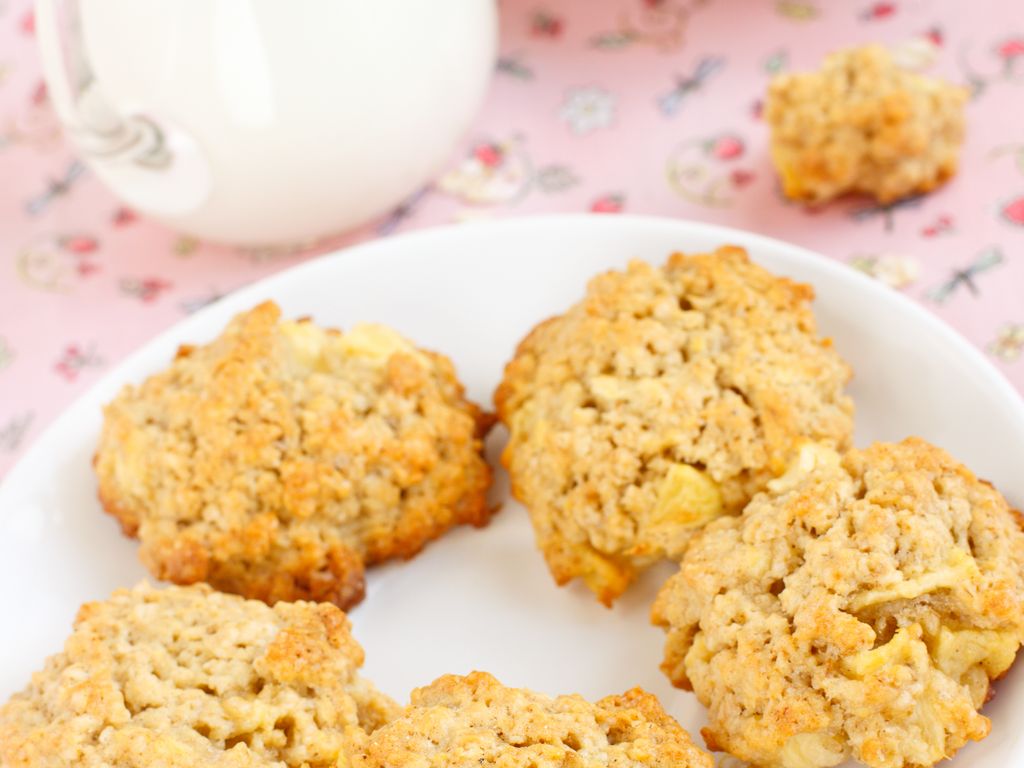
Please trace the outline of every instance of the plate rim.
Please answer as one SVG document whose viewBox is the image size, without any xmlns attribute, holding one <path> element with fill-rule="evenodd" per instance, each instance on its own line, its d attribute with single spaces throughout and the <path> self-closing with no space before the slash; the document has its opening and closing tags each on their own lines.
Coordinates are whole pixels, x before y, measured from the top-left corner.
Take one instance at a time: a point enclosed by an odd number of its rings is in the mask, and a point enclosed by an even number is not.
<svg viewBox="0 0 1024 768">
<path fill-rule="evenodd" d="M 85 403 L 111 387 L 154 348 L 190 331 L 191 326 L 206 326 L 208 317 L 218 313 L 233 312 L 263 297 L 274 283 L 298 279 L 304 272 L 313 272 L 339 260 L 378 259 L 391 251 L 403 259 L 402 252 L 420 247 L 432 240 L 440 240 L 474 230 L 495 230 L 495 237 L 506 229 L 526 229 L 540 227 L 604 227 L 679 228 L 681 238 L 687 232 L 720 239 L 723 245 L 734 243 L 748 249 L 763 247 L 825 271 L 838 280 L 851 282 L 872 297 L 890 304 L 919 321 L 966 359 L 1006 403 L 1024 435 L 1024 397 L 985 355 L 948 323 L 905 295 L 884 285 L 844 263 L 808 248 L 766 235 L 725 225 L 662 216 L 631 214 L 604 215 L 581 213 L 551 213 L 499 219 L 469 221 L 425 228 L 370 240 L 336 249 L 270 274 L 238 288 L 192 314 L 185 316 L 140 344 L 64 408 L 31 444 L 0 481 L 0 517 L 8 496 L 47 452 L 47 447 L 58 438 Z"/>
</svg>

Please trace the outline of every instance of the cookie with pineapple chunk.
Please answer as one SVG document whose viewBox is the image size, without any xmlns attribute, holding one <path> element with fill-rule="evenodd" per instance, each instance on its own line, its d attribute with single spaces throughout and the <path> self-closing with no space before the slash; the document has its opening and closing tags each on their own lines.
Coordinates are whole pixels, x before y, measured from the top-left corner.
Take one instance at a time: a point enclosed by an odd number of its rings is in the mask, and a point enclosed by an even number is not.
<svg viewBox="0 0 1024 768">
<path fill-rule="evenodd" d="M 352 768 L 479 768 L 486 765 L 507 768 L 639 768 L 644 765 L 660 768 L 713 768 L 712 756 L 695 746 L 683 728 L 663 710 L 655 697 L 638 688 L 591 704 L 578 695 L 551 697 L 525 689 L 506 688 L 489 674 L 476 672 L 464 677 L 449 675 L 413 692 L 410 705 L 397 718 L 371 735 L 364 753 L 355 758 Z"/>
<path fill-rule="evenodd" d="M 180 584 L 207 582 L 219 589 L 268 602 L 303 599 L 333 602 L 345 609 L 364 595 L 364 566 L 395 557 L 410 558 L 429 541 L 458 523 L 485 524 L 490 514 L 485 498 L 491 474 L 481 452 L 486 419 L 465 397 L 451 362 L 445 356 L 420 349 L 384 325 L 357 325 L 346 333 L 323 329 L 308 320 L 282 321 L 278 307 L 269 301 L 235 317 L 219 338 L 202 347 L 183 347 L 170 367 L 137 386 L 128 386 L 105 408 L 103 429 L 94 462 L 103 506 L 119 520 L 125 533 L 141 540 L 141 559 L 156 577 Z"/>
<path fill-rule="evenodd" d="M 852 403 L 843 390 L 852 372 L 829 342 L 817 334 L 810 286 L 776 276 L 750 261 L 744 249 L 727 246 L 706 254 L 675 254 L 661 267 L 638 261 L 592 279 L 582 301 L 535 328 L 520 345 L 495 395 L 499 415 L 511 434 L 502 458 L 510 473 L 513 492 L 529 509 L 539 545 L 559 585 L 578 577 L 607 605 L 622 594 L 638 572 L 660 558 L 678 558 L 696 529 L 722 514 L 737 514 L 755 493 L 786 467 L 798 446 L 809 440 L 846 448 L 852 433 Z"/>
<path fill-rule="evenodd" d="M 719 519 L 705 528 L 688 547 L 679 572 L 665 584 L 653 608 L 653 619 L 668 631 L 663 669 L 676 685 L 693 690 L 710 711 L 705 741 L 755 765 L 789 768 L 825 768 L 852 758 L 873 768 L 920 768 L 951 758 L 967 741 L 983 739 L 991 724 L 979 711 L 990 694 L 990 683 L 1008 670 L 1024 638 L 1024 540 L 1019 517 L 998 492 L 940 449 L 916 438 L 895 444 L 881 443 L 841 456 L 809 445 L 793 468 L 752 500 L 741 517 Z"/>
<path fill-rule="evenodd" d="M 357 674 L 364 654 L 350 633 L 347 617 L 332 604 L 280 603 L 274 607 L 214 591 L 205 585 L 157 590 L 144 584 L 132 590 L 119 590 L 109 600 L 83 605 L 63 650 L 50 658 L 25 689 L 0 708 L 0 764 L 10 768 L 65 768 L 69 766 L 136 768 L 271 768 L 346 765 L 351 754 L 362 749 L 368 734 L 396 715 L 397 706 Z"/>
<path fill-rule="evenodd" d="M 882 204 L 932 190 L 954 176 L 964 135 L 964 110 L 968 95 L 964 88 L 901 68 L 886 48 L 875 44 L 832 53 L 817 72 L 778 75 L 770 84 L 764 113 L 771 130 L 771 154 L 787 197 L 816 204 L 847 193 L 861 193 L 873 196 Z"/>
</svg>

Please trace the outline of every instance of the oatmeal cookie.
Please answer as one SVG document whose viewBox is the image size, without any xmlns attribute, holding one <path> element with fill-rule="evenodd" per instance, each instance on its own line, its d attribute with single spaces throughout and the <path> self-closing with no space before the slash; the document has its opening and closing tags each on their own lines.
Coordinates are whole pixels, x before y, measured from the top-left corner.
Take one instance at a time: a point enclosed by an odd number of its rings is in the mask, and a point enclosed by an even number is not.
<svg viewBox="0 0 1024 768">
<path fill-rule="evenodd" d="M 495 396 L 499 414 L 511 434 L 502 458 L 510 473 L 513 492 L 530 510 L 539 545 L 558 584 L 580 577 L 608 605 L 623 592 L 638 571 L 661 557 L 677 558 L 696 529 L 721 514 L 738 513 L 755 492 L 787 466 L 797 445 L 808 439 L 846 447 L 852 432 L 852 402 L 842 391 L 851 374 L 828 340 L 816 334 L 811 287 L 778 277 L 751 262 L 741 248 L 724 247 L 710 254 L 674 254 L 663 268 L 636 261 L 624 272 L 611 271 L 592 279 L 585 298 L 562 315 L 538 325 L 520 345 Z"/>
<path fill-rule="evenodd" d="M 107 408 L 95 463 L 102 506 L 119 520 L 126 534 L 141 539 L 141 559 L 156 577 L 181 584 L 205 581 L 219 589 L 266 601 L 309 599 L 350 607 L 364 594 L 364 565 L 395 557 L 410 558 L 428 541 L 458 523 L 485 524 L 490 514 L 485 497 L 491 474 L 481 454 L 486 418 L 467 400 L 448 358 L 419 349 L 384 325 L 358 325 L 346 333 L 321 329 L 309 321 L 281 322 L 279 309 L 270 301 L 236 317 L 219 338 L 204 347 L 182 347 L 170 368 L 122 391 Z"/>
<path fill-rule="evenodd" d="M 532 691 L 505 687 L 489 674 L 476 672 L 465 677 L 445 676 L 426 687 L 413 691 L 411 703 L 398 718 L 373 733 L 364 753 L 353 760 L 354 768 L 476 768 L 496 765 L 505 768 L 640 768 L 713 768 L 711 756 L 694 745 L 687 733 L 663 710 L 655 697 L 638 688 L 591 704 L 577 695 L 553 698 Z"/>
<path fill-rule="evenodd" d="M 824 768 L 851 757 L 873 768 L 907 768 L 933 765 L 989 733 L 990 721 L 978 712 L 990 694 L 990 682 L 1008 670 L 1024 637 L 1024 540 L 1019 517 L 995 489 L 936 447 L 914 438 L 895 444 L 878 444 L 842 456 L 808 445 L 793 469 L 752 500 L 741 517 L 716 520 L 691 542 L 678 573 L 665 584 L 653 609 L 653 620 L 668 629 L 664 670 L 675 684 L 693 691 L 710 708 L 707 744 L 764 767 Z"/>
<path fill-rule="evenodd" d="M 132 590 L 119 590 L 107 601 L 84 604 L 62 652 L 50 658 L 25 689 L 0 708 L 0 764 L 10 768 L 106 768 L 206 768 L 316 768 L 347 764 L 347 754 L 362 747 L 367 735 L 397 714 L 395 704 L 356 674 L 364 653 L 350 634 L 347 617 L 332 604 L 280 603 L 274 607 L 214 591 L 206 585 L 155 590 L 144 584 Z"/>
<path fill-rule="evenodd" d="M 955 174 L 964 133 L 964 107 L 968 96 L 965 89 L 900 68 L 886 49 L 876 44 L 830 54 L 819 72 L 778 75 L 770 84 L 764 113 L 771 130 L 771 156 L 781 177 L 783 192 L 792 199 L 810 202 L 823 202 L 846 193 L 865 193 L 884 203 L 934 189 Z"/>
</svg>

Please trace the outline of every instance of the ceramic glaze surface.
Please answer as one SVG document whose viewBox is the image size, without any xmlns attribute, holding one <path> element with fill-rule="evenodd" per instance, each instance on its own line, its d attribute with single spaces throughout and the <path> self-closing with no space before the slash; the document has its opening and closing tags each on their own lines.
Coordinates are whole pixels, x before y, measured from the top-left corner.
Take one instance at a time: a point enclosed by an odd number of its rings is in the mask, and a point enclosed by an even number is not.
<svg viewBox="0 0 1024 768">
<path fill-rule="evenodd" d="M 209 3 L 180 3 L 169 0 L 80 0 L 82 55 L 94 79 L 75 107 L 84 124 L 103 125 L 111 120 L 106 112 L 150 120 L 166 141 L 172 160 L 166 167 L 152 169 L 82 151 L 94 172 L 125 202 L 180 229 L 207 238 L 245 244 L 301 243 L 342 231 L 390 208 L 424 184 L 442 167 L 479 107 L 493 67 L 497 34 L 494 2 L 487 0 L 447 0 L 441 4 L 398 0 L 308 0 L 298 4 L 261 0 L 219 0 Z M 52 90 L 59 92 L 59 46 L 42 45 Z M 43 0 L 40 15 L 44 42 L 53 22 Z M 85 148 L 90 138 L 78 129 L 79 146 Z"/>
</svg>

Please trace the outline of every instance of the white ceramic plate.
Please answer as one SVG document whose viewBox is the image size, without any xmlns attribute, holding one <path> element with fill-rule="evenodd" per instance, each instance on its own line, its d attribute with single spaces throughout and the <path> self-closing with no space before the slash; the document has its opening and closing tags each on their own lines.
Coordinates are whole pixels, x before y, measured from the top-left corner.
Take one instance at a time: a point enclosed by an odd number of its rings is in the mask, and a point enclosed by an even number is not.
<svg viewBox="0 0 1024 768">
<path fill-rule="evenodd" d="M 278 301 L 288 316 L 311 315 L 319 322 L 344 327 L 364 319 L 391 324 L 420 344 L 452 356 L 472 398 L 486 405 L 515 344 L 534 324 L 578 300 L 590 275 L 636 257 L 661 262 L 673 250 L 703 251 L 727 242 L 745 246 L 756 260 L 772 270 L 814 284 L 820 325 L 857 372 L 851 390 L 857 405 L 857 444 L 918 434 L 946 448 L 1000 488 L 1017 507 L 1024 506 L 1024 404 L 1007 382 L 969 345 L 919 307 L 848 268 L 782 242 L 723 228 L 661 219 L 581 216 L 470 224 L 377 241 L 299 266 L 231 295 L 158 337 L 112 372 L 55 423 L 0 486 L 0 701 L 24 685 L 47 655 L 60 649 L 78 605 L 144 578 L 134 543 L 123 539 L 114 520 L 100 512 L 90 462 L 101 421 L 100 407 L 124 385 L 165 367 L 179 343 L 211 340 L 234 314 L 268 297 Z M 612 610 L 603 609 L 580 585 L 556 589 L 535 547 L 525 510 L 508 499 L 506 477 L 500 472 L 492 498 L 505 506 L 486 530 L 459 529 L 431 545 L 415 560 L 371 570 L 366 600 L 352 612 L 356 635 L 367 650 L 366 674 L 398 699 L 443 673 L 487 669 L 507 684 L 595 698 L 639 685 L 654 692 L 691 733 L 704 724 L 704 712 L 692 695 L 672 689 L 658 669 L 663 636 L 647 622 L 649 605 L 668 568 L 655 569 Z M 997 686 L 997 697 L 985 709 L 994 721 L 991 737 L 957 756 L 957 765 L 1002 766 L 1024 762 L 1024 736 L 1013 720 L 1024 707 L 1024 673 L 1018 668 Z M 495 460 L 505 433 L 499 428 L 489 442 Z"/>
</svg>

